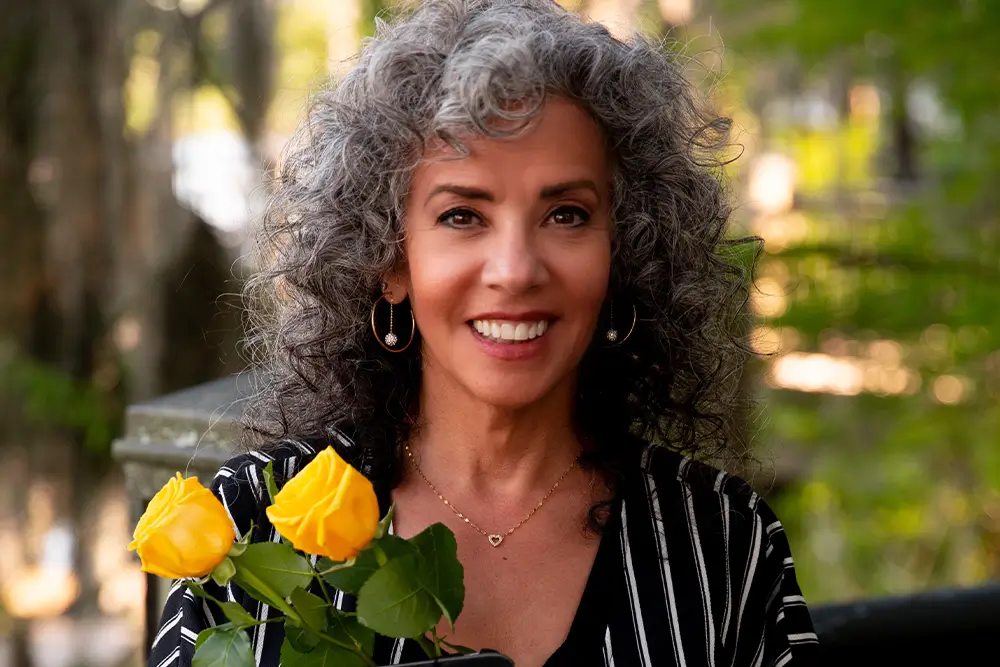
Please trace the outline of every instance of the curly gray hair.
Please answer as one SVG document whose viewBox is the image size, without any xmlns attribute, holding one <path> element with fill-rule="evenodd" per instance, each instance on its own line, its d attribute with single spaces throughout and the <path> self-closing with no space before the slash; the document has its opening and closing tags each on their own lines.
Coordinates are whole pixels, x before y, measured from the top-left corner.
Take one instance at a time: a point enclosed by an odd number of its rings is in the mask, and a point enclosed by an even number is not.
<svg viewBox="0 0 1000 667">
<path fill-rule="evenodd" d="M 646 37 L 617 40 L 601 24 L 589 23 L 549 0 L 427 0 L 388 23 L 380 20 L 346 79 L 319 94 L 284 158 L 271 204 L 257 236 L 262 268 L 246 287 L 252 327 L 249 342 L 263 368 L 263 384 L 248 406 L 248 446 L 265 447 L 286 437 L 322 438 L 334 428 L 351 434 L 361 449 L 367 471 L 395 477 L 400 449 L 414 425 L 420 379 L 419 335 L 407 354 L 384 353 L 369 331 L 369 315 L 384 276 L 401 260 L 404 204 L 412 173 L 430 139 L 439 138 L 462 150 L 462 136 L 508 134 L 512 124 L 491 122 L 501 118 L 527 124 L 549 94 L 570 98 L 590 113 L 603 132 L 613 163 L 613 215 L 615 230 L 609 297 L 635 306 L 640 321 L 626 344 L 610 350 L 594 344 L 582 360 L 576 417 L 581 435 L 597 443 L 596 455 L 609 465 L 629 448 L 627 442 L 654 441 L 685 451 L 722 449 L 730 442 L 736 383 L 748 354 L 746 293 L 759 239 L 725 239 L 729 210 L 722 179 L 721 156 L 728 143 L 729 121 L 710 112 L 682 73 L 682 59 Z"/>
</svg>

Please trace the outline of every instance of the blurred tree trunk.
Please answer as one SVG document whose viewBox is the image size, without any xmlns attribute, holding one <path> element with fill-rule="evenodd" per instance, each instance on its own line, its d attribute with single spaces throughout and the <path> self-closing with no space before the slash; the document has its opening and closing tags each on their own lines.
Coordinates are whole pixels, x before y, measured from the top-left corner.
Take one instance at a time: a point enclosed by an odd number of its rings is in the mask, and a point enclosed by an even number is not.
<svg viewBox="0 0 1000 667">
<path fill-rule="evenodd" d="M 44 228 L 42 211 L 32 191 L 31 182 L 48 176 L 41 164 L 33 167 L 38 128 L 37 110 L 41 96 L 41 80 L 44 27 L 44 2 L 35 2 L 6 8 L 0 26 L 0 328 L 0 351 L 23 350 L 36 355 L 44 354 L 46 328 L 42 324 L 45 302 L 43 268 Z M 10 659 L 12 667 L 31 667 L 32 661 L 29 646 L 30 620 L 15 618 L 9 624 Z M 5 401 L 0 404 L 0 441 L 23 433 L 14 406 Z M 14 494 L 11 510 L 23 517 L 26 493 Z M 12 483 L 20 488 L 22 482 L 15 478 Z"/>
<path fill-rule="evenodd" d="M 829 100 L 836 112 L 837 124 L 840 131 L 844 131 L 849 125 L 851 118 L 850 97 L 853 80 L 853 69 L 849 53 L 845 51 L 839 51 L 831 54 L 829 65 Z M 850 189 L 848 185 L 849 173 L 848 150 L 843 141 L 837 143 L 836 177 L 834 183 L 834 205 L 838 207 L 846 206 L 849 199 Z"/>
<path fill-rule="evenodd" d="M 229 270 L 230 262 L 228 250 L 221 244 L 208 223 L 196 217 L 182 253 L 165 274 L 159 290 L 162 295 L 162 331 L 172 350 L 184 350 L 182 354 L 165 355 L 161 358 L 159 380 L 164 392 L 176 391 L 218 377 L 221 372 L 234 373 L 242 369 L 242 365 L 237 351 L 241 334 L 241 313 L 238 301 L 231 294 L 235 287 Z"/>
<path fill-rule="evenodd" d="M 919 175 L 917 160 L 918 150 L 918 142 L 915 127 L 909 111 L 909 76 L 896 57 L 891 57 L 889 63 L 888 82 L 891 99 L 890 122 L 891 140 L 894 156 L 894 177 L 897 182 L 907 184 L 915 183 Z"/>
<path fill-rule="evenodd" d="M 45 257 L 46 285 L 57 325 L 52 331 L 55 337 L 52 362 L 69 377 L 89 385 L 108 353 L 113 298 L 114 250 L 121 233 L 128 198 L 123 176 L 129 170 L 129 157 L 122 135 L 124 112 L 123 89 L 127 66 L 122 38 L 119 30 L 121 3 L 117 0 L 77 0 L 47 11 L 44 81 L 48 92 L 42 106 L 42 139 L 38 149 L 53 166 L 53 178 L 46 188 L 47 210 Z M 62 514 L 70 519 L 76 532 L 75 567 L 81 590 L 72 613 L 80 617 L 96 615 L 99 586 L 92 567 L 93 519 L 91 498 L 109 471 L 110 461 L 105 452 L 88 451 L 81 431 L 70 428 L 56 434 L 56 460 L 61 462 L 60 486 L 64 486 Z"/>
<path fill-rule="evenodd" d="M 262 141 L 272 89 L 274 0 L 211 1 L 195 16 L 123 0 L 34 0 L 3 7 L 0 23 L 0 366 L 12 359 L 46 363 L 83 388 L 100 388 L 112 407 L 152 397 L 163 391 L 207 380 L 239 367 L 235 353 L 220 361 L 237 342 L 239 317 L 234 307 L 218 318 L 218 296 L 235 291 L 229 276 L 232 258 L 207 226 L 178 204 L 172 189 L 175 103 L 201 85 L 216 85 L 230 99 L 247 139 L 256 150 Z M 45 452 L 44 461 L 26 473 L 25 486 L 43 475 L 56 476 L 61 516 L 72 519 L 77 534 L 76 567 L 82 591 L 74 612 L 82 616 L 97 612 L 98 585 L 91 566 L 95 490 L 106 480 L 110 463 L 106 450 L 87 449 L 82 428 L 27 421 L 21 417 L 21 393 L 16 386 L 1 402 L 0 443 L 21 442 Z M 125 88 L 139 31 L 156 36 L 155 114 L 149 126 L 138 131 L 126 124 Z M 202 22 L 207 12 L 229 9 L 225 54 L 202 48 Z M 17 621 L 11 631 L 13 667 L 28 667 L 28 622 Z M 220 332 L 213 337 L 224 350 L 207 350 L 203 326 Z M 195 56 L 206 56 L 212 65 L 201 71 Z M 203 76 L 209 70 L 223 73 L 216 79 Z"/>
<path fill-rule="evenodd" d="M 42 265 L 44 240 L 43 216 L 29 183 L 47 176 L 46 165 L 36 164 L 32 170 L 38 131 L 37 109 L 41 95 L 40 82 L 44 12 L 39 1 L 6 10 L 0 25 L 0 194 L 0 327 L 0 337 L 8 338 L 15 347 L 39 353 L 43 347 L 38 340 L 44 334 L 32 325 L 40 319 L 44 304 L 44 285 Z"/>
<path fill-rule="evenodd" d="M 233 7 L 230 12 L 229 43 L 227 58 L 228 77 L 237 95 L 235 100 L 231 100 L 245 138 L 256 150 L 262 138 L 274 89 L 274 25 L 276 18 L 274 0 L 247 0 Z"/>
</svg>

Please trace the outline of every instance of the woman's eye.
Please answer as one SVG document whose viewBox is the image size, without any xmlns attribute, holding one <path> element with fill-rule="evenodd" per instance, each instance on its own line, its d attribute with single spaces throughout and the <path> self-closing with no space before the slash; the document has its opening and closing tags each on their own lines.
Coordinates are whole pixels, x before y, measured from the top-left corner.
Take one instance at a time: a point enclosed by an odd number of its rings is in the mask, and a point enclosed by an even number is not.
<svg viewBox="0 0 1000 667">
<path fill-rule="evenodd" d="M 478 223 L 479 217 L 473 212 L 466 209 L 452 209 L 442 214 L 438 219 L 438 223 L 447 226 L 457 228 L 465 228 L 473 226 Z"/>
<path fill-rule="evenodd" d="M 573 227 L 581 226 L 587 223 L 590 218 L 590 214 L 578 207 L 572 206 L 565 206 L 555 210 L 549 217 L 556 226 Z"/>
</svg>

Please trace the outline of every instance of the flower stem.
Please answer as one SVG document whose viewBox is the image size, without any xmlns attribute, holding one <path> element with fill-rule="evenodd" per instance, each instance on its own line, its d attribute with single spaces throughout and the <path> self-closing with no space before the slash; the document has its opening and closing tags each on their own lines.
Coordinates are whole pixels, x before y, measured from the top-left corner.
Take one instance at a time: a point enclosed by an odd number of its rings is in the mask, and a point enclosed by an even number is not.
<svg viewBox="0 0 1000 667">
<path fill-rule="evenodd" d="M 320 638 L 327 642 L 337 646 L 351 651 L 363 659 L 368 666 L 372 667 L 377 667 L 377 664 L 362 650 L 356 645 L 351 645 L 340 641 L 324 633 L 314 631 Z"/>
<path fill-rule="evenodd" d="M 351 567 L 355 564 L 355 559 L 351 559 L 341 563 L 336 564 L 325 570 L 320 571 L 318 570 L 316 571 L 319 576 L 322 576 L 339 570 L 344 569 Z"/>
<path fill-rule="evenodd" d="M 240 571 L 240 574 L 253 588 L 262 593 L 270 599 L 270 606 L 274 607 L 279 610 L 289 618 L 300 624 L 302 620 L 295 611 L 293 607 L 282 598 L 269 586 L 251 571 L 245 569 Z"/>
<path fill-rule="evenodd" d="M 427 656 L 431 658 L 440 657 L 439 649 L 437 649 L 432 641 L 428 639 L 426 635 L 419 635 L 414 638 L 424 651 Z"/>
<path fill-rule="evenodd" d="M 388 557 L 378 544 L 377 542 L 372 542 L 371 547 L 374 554 L 377 562 L 380 567 L 385 566 L 388 561 Z"/>
<path fill-rule="evenodd" d="M 241 573 L 246 579 L 249 584 L 271 599 L 271 606 L 278 610 L 287 617 L 304 627 L 308 627 L 292 606 L 285 601 L 269 586 L 258 578 L 254 573 L 243 569 Z M 369 665 L 375 667 L 375 662 L 364 653 L 360 648 L 334 638 L 325 633 L 309 628 L 309 630 L 325 641 L 357 654 Z"/>
<path fill-rule="evenodd" d="M 241 575 L 245 577 L 248 583 L 271 600 L 271 605 L 282 612 L 285 616 L 303 627 L 308 627 L 290 604 L 283 599 L 269 586 L 249 570 L 242 570 Z M 357 654 L 371 667 L 376 667 L 376 663 L 357 646 L 340 641 L 322 632 L 309 628 L 313 632 L 325 641 L 339 647 Z"/>
<path fill-rule="evenodd" d="M 436 626 L 432 630 L 432 638 L 435 650 L 435 657 L 441 657 L 442 653 L 441 645 L 439 636 L 437 635 Z"/>
<path fill-rule="evenodd" d="M 310 568 L 313 572 L 316 577 L 319 588 L 326 602 L 333 608 L 333 604 L 326 587 L 325 581 L 322 578 L 314 565 L 310 561 Z"/>
</svg>

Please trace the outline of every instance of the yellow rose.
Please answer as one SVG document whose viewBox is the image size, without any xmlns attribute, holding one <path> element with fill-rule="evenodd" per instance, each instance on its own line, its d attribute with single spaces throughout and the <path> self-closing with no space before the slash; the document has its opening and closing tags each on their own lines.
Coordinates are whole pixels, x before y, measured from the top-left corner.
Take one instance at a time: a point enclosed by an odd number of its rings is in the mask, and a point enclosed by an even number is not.
<svg viewBox="0 0 1000 667">
<path fill-rule="evenodd" d="M 284 485 L 265 512 L 275 529 L 298 549 L 309 554 L 325 556 L 337 561 L 353 558 L 373 539 L 379 520 L 379 507 L 373 484 L 345 461 L 329 446 Z"/>
<path fill-rule="evenodd" d="M 208 575 L 225 559 L 235 540 L 234 527 L 223 505 L 210 490 L 201 485 L 196 477 L 185 479 L 178 472 L 153 498 L 138 523 L 128 550 L 137 551 L 142 563 L 142 570 L 165 578 L 188 578 Z"/>
</svg>

